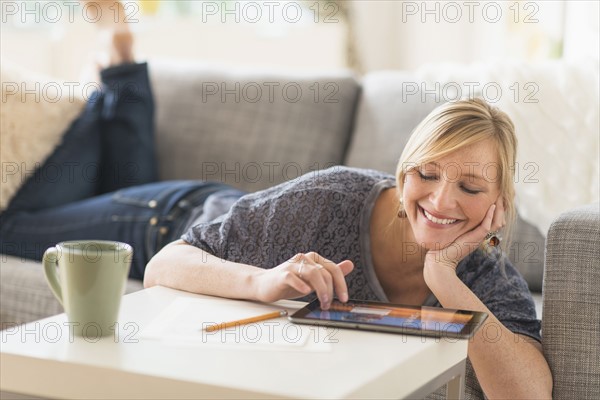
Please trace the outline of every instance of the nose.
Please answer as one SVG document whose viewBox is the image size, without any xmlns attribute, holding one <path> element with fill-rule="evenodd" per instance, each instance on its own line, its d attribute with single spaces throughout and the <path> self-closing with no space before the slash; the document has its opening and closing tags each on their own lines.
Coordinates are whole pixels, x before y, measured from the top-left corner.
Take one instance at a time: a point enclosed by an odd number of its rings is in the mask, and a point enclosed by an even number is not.
<svg viewBox="0 0 600 400">
<path fill-rule="evenodd" d="M 451 183 L 440 180 L 432 192 L 430 193 L 429 198 L 430 203 L 435 207 L 435 211 L 442 213 L 446 211 L 453 210 L 456 206 L 456 202 L 455 197 L 452 192 L 452 187 Z"/>
</svg>

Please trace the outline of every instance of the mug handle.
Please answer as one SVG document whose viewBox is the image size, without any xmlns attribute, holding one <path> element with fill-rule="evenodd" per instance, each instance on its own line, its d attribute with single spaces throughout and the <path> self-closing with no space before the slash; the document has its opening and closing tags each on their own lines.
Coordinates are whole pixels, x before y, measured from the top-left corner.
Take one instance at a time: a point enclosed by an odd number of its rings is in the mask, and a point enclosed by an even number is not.
<svg viewBox="0 0 600 400">
<path fill-rule="evenodd" d="M 43 263 L 45 275 L 48 284 L 53 293 L 59 302 L 63 305 L 62 293 L 62 289 L 58 278 L 57 271 L 58 253 L 56 247 L 51 247 L 46 250 L 43 256 Z"/>
</svg>

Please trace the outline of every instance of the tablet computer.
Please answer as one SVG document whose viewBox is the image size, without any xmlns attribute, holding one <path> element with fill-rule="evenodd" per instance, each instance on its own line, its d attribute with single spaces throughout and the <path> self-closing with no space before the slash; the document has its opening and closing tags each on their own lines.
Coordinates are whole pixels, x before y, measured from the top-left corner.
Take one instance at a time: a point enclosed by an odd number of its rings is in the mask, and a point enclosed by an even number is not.
<svg viewBox="0 0 600 400">
<path fill-rule="evenodd" d="M 436 307 L 416 306 L 376 302 L 351 300 L 346 303 L 334 300 L 328 310 L 321 310 L 319 300 L 315 300 L 287 318 L 291 321 L 297 323 L 345 328 L 438 337 L 446 337 L 466 339 L 471 337 L 487 318 L 487 313 L 481 312 L 449 309 Z"/>
</svg>

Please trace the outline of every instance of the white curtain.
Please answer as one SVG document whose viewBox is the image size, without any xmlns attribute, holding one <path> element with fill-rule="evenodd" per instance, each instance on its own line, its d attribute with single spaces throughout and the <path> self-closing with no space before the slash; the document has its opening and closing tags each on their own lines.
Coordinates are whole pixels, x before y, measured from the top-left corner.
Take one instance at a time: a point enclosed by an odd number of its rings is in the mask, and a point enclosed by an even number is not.
<svg viewBox="0 0 600 400">
<path fill-rule="evenodd" d="M 564 57 L 585 56 L 598 58 L 599 39 L 598 16 L 598 1 L 531 1 L 527 0 L 463 2 L 459 1 L 379 1 L 357 0 L 350 2 L 351 22 L 361 72 L 383 69 L 414 69 L 425 64 L 450 62 L 457 63 L 490 62 L 511 59 L 527 61 L 539 61 Z"/>
<path fill-rule="evenodd" d="M 573 59 L 590 58 L 598 62 L 600 57 L 600 30 L 599 26 L 600 14 L 600 3 L 597 1 L 567 1 L 565 13 L 565 39 L 564 54 L 565 58 Z"/>
</svg>

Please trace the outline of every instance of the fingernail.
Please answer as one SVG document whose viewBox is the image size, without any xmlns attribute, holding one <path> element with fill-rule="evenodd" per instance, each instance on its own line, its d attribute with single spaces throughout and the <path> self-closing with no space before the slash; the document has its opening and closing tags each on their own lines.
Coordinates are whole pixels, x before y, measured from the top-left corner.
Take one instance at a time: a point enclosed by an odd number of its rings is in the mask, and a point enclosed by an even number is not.
<svg viewBox="0 0 600 400">
<path fill-rule="evenodd" d="M 348 293 L 346 292 L 342 292 L 340 295 L 340 300 L 345 303 L 346 302 L 348 301 Z"/>
<path fill-rule="evenodd" d="M 329 297 L 326 295 L 324 295 L 322 299 L 322 302 L 325 303 L 329 303 Z"/>
</svg>

